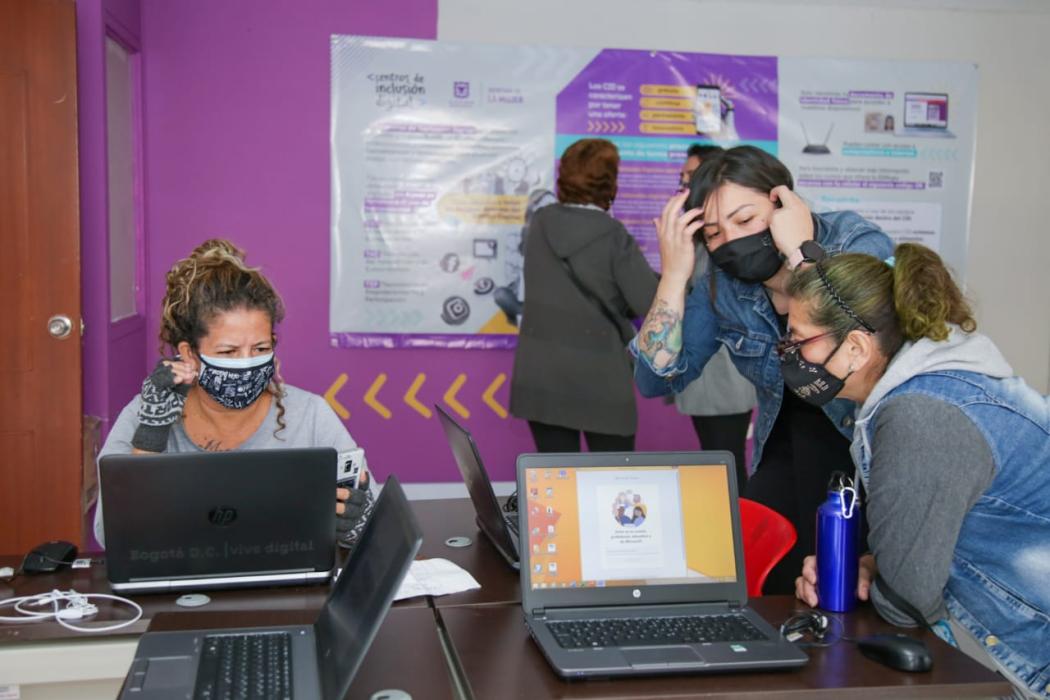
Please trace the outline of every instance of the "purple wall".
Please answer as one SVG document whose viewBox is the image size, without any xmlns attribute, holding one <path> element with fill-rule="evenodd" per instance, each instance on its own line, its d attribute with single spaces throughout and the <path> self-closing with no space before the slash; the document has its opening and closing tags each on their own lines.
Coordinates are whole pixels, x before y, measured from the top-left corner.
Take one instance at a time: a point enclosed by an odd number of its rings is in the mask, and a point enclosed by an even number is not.
<svg viewBox="0 0 1050 700">
<path fill-rule="evenodd" d="M 144 58 L 148 259 L 149 363 L 154 359 L 158 308 L 168 267 L 207 237 L 227 236 L 247 250 L 249 264 L 261 265 L 283 295 L 289 313 L 279 329 L 282 370 L 287 382 L 323 394 L 343 373 L 348 377 L 336 397 L 351 413 L 346 424 L 381 478 L 393 471 L 407 481 L 459 481 L 459 477 L 435 417 L 426 419 L 403 402 L 403 396 L 420 372 L 427 377 L 417 396 L 423 404 L 435 404 L 461 373 L 467 376 L 457 398 L 471 413 L 465 424 L 476 436 L 494 479 L 512 480 L 515 456 L 533 448 L 526 424 L 513 418 L 502 418 L 481 399 L 485 389 L 503 373 L 508 379 L 494 392 L 497 403 L 507 407 L 512 351 L 338 350 L 328 345 L 330 192 L 329 169 L 329 36 L 334 33 L 434 38 L 436 29 L 437 0 L 389 0 L 379 3 L 316 0 L 312 2 L 236 0 L 210 1 L 142 0 Z M 638 449 L 695 448 L 696 440 L 688 420 L 660 402 L 647 401 L 643 407 Z M 392 412 L 386 419 L 364 401 L 364 395 L 381 374 L 387 377 L 376 398 Z"/>
<path fill-rule="evenodd" d="M 85 331 L 83 338 L 83 412 L 102 419 L 102 439 L 108 431 L 110 423 L 140 386 L 147 364 L 144 355 L 146 324 L 142 315 L 110 323 L 109 287 L 105 40 L 108 33 L 132 51 L 141 50 L 141 21 L 139 0 L 77 0 L 78 137 L 79 143 L 82 309 Z"/>
</svg>

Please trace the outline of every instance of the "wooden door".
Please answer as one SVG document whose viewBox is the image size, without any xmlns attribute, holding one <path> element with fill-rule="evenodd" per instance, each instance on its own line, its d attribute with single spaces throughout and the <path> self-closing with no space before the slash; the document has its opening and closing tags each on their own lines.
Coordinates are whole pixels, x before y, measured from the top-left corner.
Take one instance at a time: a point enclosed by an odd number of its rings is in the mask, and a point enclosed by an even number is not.
<svg viewBox="0 0 1050 700">
<path fill-rule="evenodd" d="M 49 538 L 81 543 L 81 382 L 80 259 L 78 206 L 75 7 L 73 0 L 0 0 L 0 553 L 19 553 Z"/>
</svg>

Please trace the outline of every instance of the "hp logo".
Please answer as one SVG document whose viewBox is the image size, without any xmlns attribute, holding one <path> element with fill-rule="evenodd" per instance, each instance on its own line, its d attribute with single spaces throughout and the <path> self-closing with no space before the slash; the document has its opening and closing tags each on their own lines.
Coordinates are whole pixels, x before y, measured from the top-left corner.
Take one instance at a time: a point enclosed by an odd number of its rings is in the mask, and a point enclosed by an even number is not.
<svg viewBox="0 0 1050 700">
<path fill-rule="evenodd" d="M 637 599 L 641 597 L 641 593 L 640 589 L 633 589 L 632 593 L 633 597 Z"/>
<path fill-rule="evenodd" d="M 237 513 L 236 509 L 231 507 L 219 506 L 208 512 L 208 519 L 211 524 L 218 526 L 228 526 L 237 520 Z"/>
</svg>

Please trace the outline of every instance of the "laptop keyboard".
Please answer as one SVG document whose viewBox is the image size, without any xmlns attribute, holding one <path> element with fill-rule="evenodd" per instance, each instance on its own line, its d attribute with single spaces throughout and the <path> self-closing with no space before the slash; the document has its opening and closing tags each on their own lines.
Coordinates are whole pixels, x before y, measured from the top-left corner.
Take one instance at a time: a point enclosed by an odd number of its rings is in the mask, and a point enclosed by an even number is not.
<svg viewBox="0 0 1050 700">
<path fill-rule="evenodd" d="M 561 647 L 570 649 L 595 647 L 640 646 L 766 640 L 767 636 L 756 628 L 745 616 L 736 614 L 669 617 L 624 618 L 547 622 L 547 626 Z"/>
<path fill-rule="evenodd" d="M 285 632 L 272 633 L 208 635 L 204 637 L 194 692 L 194 700 L 232 700 L 249 699 L 282 700 L 292 698 L 291 635 Z"/>
</svg>

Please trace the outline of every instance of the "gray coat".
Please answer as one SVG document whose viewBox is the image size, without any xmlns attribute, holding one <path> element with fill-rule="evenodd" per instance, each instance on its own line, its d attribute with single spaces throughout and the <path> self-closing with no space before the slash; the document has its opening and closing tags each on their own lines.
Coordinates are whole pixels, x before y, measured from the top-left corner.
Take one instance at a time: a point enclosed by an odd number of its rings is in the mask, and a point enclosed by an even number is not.
<svg viewBox="0 0 1050 700">
<path fill-rule="evenodd" d="M 557 204 L 543 208 L 533 215 L 524 246 L 524 272 L 526 295 L 510 391 L 510 411 L 516 417 L 564 427 L 615 435 L 634 435 L 637 423 L 633 370 L 622 336 L 631 337 L 635 331 L 627 319 L 646 314 L 653 300 L 658 281 L 637 243 L 620 222 L 601 210 Z M 583 285 L 620 319 L 621 332 L 602 312 L 595 300 L 584 295 L 571 279 L 561 260 L 567 260 Z"/>
</svg>

